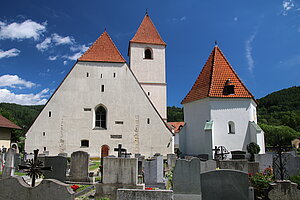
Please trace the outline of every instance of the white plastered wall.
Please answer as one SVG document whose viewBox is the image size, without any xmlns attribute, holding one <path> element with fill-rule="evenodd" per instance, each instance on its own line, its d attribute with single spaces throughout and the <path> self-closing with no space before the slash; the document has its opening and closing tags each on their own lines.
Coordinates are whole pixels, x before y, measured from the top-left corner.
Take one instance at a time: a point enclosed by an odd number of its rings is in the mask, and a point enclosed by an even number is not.
<svg viewBox="0 0 300 200">
<path fill-rule="evenodd" d="M 148 92 L 150 92 L 149 97 L 164 120 L 167 116 L 166 111 L 166 83 L 165 47 L 164 45 L 159 45 L 136 43 L 130 43 L 129 51 L 130 61 L 130 67 L 133 72 L 148 96 Z M 152 52 L 153 59 L 144 59 L 144 52 L 146 48 L 151 48 Z"/>
<path fill-rule="evenodd" d="M 63 152 L 70 154 L 75 151 L 82 150 L 90 153 L 90 157 L 99 157 L 101 145 L 108 145 L 110 148 L 109 155 L 117 155 L 113 150 L 119 143 L 131 153 L 141 153 L 142 155 L 149 156 L 159 153 L 163 155 L 173 152 L 172 144 L 167 146 L 172 139 L 172 135 L 163 122 L 129 69 L 125 63 L 118 63 L 83 62 L 78 62 L 49 101 L 28 132 L 25 145 L 25 150 L 30 153 L 36 148 L 42 150 L 45 146 L 50 155 L 56 155 Z M 94 109 L 100 104 L 104 105 L 107 109 L 107 130 L 94 129 Z M 84 148 L 80 147 L 81 140 L 89 140 L 89 148 Z M 113 139 L 110 135 L 122 135 L 122 139 Z M 115 121 L 123 121 L 123 124 L 115 124 Z M 104 85 L 104 92 L 101 92 L 101 85 Z M 84 111 L 84 108 L 88 108 L 92 111 Z M 149 117 L 151 124 L 146 124 Z M 51 117 L 47 116 L 51 110 Z"/>
<path fill-rule="evenodd" d="M 11 129 L 7 128 L 0 128 L 0 148 L 2 148 L 3 147 L 8 149 L 9 147 L 10 149 L 11 139 Z"/>
</svg>

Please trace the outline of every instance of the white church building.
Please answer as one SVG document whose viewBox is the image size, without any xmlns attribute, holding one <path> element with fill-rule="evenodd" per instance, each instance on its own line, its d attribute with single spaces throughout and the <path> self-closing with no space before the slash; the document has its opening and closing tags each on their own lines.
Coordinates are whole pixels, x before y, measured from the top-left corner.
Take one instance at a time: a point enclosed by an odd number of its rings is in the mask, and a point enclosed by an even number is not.
<svg viewBox="0 0 300 200">
<path fill-rule="evenodd" d="M 129 45 L 129 51 L 130 67 L 114 44 L 106 30 L 78 60 L 49 100 L 31 127 L 26 134 L 25 151 L 29 153 L 38 148 L 42 152 L 49 153 L 49 155 L 56 155 L 60 153 L 67 153 L 69 157 L 72 152 L 80 150 L 88 152 L 91 157 L 101 157 L 109 155 L 118 155 L 113 149 L 120 144 L 132 154 L 140 154 L 147 157 L 159 153 L 165 156 L 174 151 L 173 136 L 166 124 L 166 89 L 165 52 L 166 44 L 161 38 L 147 13 Z"/>
<path fill-rule="evenodd" d="M 260 153 L 265 153 L 264 133 L 257 124 L 257 116 L 256 109 L 257 103 L 254 97 L 242 82 L 223 54 L 218 46 L 215 46 L 197 79 L 191 89 L 182 102 L 184 109 L 184 120 L 185 124 L 179 134 L 179 149 L 185 155 L 195 155 L 206 154 L 212 159 L 215 146 L 219 147 L 223 145 L 228 151 L 241 150 L 246 151 L 246 146 L 251 142 L 257 143 L 260 147 Z"/>
</svg>

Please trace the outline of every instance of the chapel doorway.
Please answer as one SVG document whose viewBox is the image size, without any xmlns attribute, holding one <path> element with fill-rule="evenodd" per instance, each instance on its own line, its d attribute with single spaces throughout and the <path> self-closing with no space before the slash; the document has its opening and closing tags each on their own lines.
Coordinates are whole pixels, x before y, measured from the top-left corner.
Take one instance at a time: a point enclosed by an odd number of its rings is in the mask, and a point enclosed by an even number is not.
<svg viewBox="0 0 300 200">
<path fill-rule="evenodd" d="M 103 145 L 101 148 L 101 158 L 107 157 L 109 154 L 109 149 L 110 149 L 108 145 Z"/>
</svg>

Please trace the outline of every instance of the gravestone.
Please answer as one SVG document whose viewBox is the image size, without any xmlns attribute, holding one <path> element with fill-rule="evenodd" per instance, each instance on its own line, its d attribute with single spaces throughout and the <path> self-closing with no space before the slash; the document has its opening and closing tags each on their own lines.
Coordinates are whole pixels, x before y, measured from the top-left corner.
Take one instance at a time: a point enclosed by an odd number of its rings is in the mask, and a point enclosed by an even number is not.
<svg viewBox="0 0 300 200">
<path fill-rule="evenodd" d="M 246 160 L 220 160 L 219 163 L 220 169 L 231 169 L 236 170 L 243 171 L 248 173 L 248 161 Z"/>
<path fill-rule="evenodd" d="M 138 160 L 135 158 L 115 158 L 105 157 L 103 160 L 103 183 L 106 184 L 125 184 L 136 185 L 137 183 L 137 174 L 138 176 L 137 169 L 138 169 L 137 162 Z"/>
<path fill-rule="evenodd" d="M 0 180 L 0 200 L 57 200 L 75 200 L 75 194 L 72 190 L 70 186 L 59 181 L 50 179 L 44 180 L 36 187 L 31 187 L 26 183 L 22 177 L 16 176 Z"/>
<path fill-rule="evenodd" d="M 196 199 L 201 199 L 201 193 L 200 166 L 200 159 L 196 158 L 192 158 L 191 160 L 185 160 L 177 159 L 173 174 L 173 184 L 174 200 Z"/>
<path fill-rule="evenodd" d="M 172 169 L 176 166 L 175 165 L 177 159 L 177 155 L 175 154 L 167 154 L 167 159 L 168 169 Z"/>
<path fill-rule="evenodd" d="M 216 161 L 212 160 L 209 160 L 205 161 L 200 161 L 200 173 L 213 170 L 216 170 L 217 166 Z"/>
<path fill-rule="evenodd" d="M 259 163 L 257 162 L 248 162 L 248 173 L 252 175 L 254 175 L 260 171 L 259 168 Z"/>
<path fill-rule="evenodd" d="M 55 179 L 64 182 L 66 181 L 67 160 L 67 158 L 66 157 L 58 156 L 47 156 L 45 157 L 44 158 L 44 165 L 47 166 L 52 166 L 52 171 L 45 171 L 44 174 L 45 179 Z"/>
<path fill-rule="evenodd" d="M 14 158 L 14 166 L 16 170 L 18 170 L 18 166 L 22 164 L 22 160 L 20 154 L 19 153 L 15 153 Z"/>
<path fill-rule="evenodd" d="M 245 151 L 231 151 L 232 159 L 232 160 L 236 160 L 245 159 L 246 153 Z"/>
<path fill-rule="evenodd" d="M 165 184 L 164 185 L 163 172 L 163 156 L 155 156 L 154 159 L 155 160 L 145 161 L 144 166 L 144 177 L 145 185 L 151 187 L 155 187 L 164 188 Z"/>
<path fill-rule="evenodd" d="M 5 160 L 5 164 L 3 169 L 2 178 L 2 179 L 10 177 L 14 175 L 15 168 L 14 167 L 14 163 L 15 149 L 11 148 L 10 147 L 6 153 Z"/>
<path fill-rule="evenodd" d="M 89 164 L 89 155 L 87 152 L 81 151 L 76 151 L 71 154 L 70 174 L 70 181 L 75 182 L 89 182 L 88 174 Z"/>
<path fill-rule="evenodd" d="M 138 176 L 138 158 L 124 158 L 104 157 L 103 160 L 103 172 L 102 183 L 95 183 L 96 190 L 95 197 L 98 198 L 102 198 L 106 197 L 112 200 L 116 200 L 117 196 L 117 188 L 132 189 L 144 189 L 144 185 L 137 184 Z"/>
<path fill-rule="evenodd" d="M 233 170 L 217 170 L 205 172 L 200 174 L 201 180 L 201 184 L 202 200 L 215 200 L 219 199 L 238 200 L 245 200 L 254 199 L 253 189 L 249 187 L 249 183 L 248 174 L 244 172 Z"/>
<path fill-rule="evenodd" d="M 58 156 L 67 157 L 68 154 L 66 153 L 59 153 Z"/>
<path fill-rule="evenodd" d="M 173 192 L 170 190 L 148 190 L 130 189 L 118 189 L 117 194 L 117 200 L 158 200 L 173 200 Z"/>
<path fill-rule="evenodd" d="M 286 181 L 277 181 L 273 184 L 271 184 L 273 189 L 268 193 L 268 196 L 270 200 L 299 200 L 300 198 L 300 191 L 297 187 L 297 184 L 293 183 L 289 181 L 285 180 Z"/>
<path fill-rule="evenodd" d="M 271 154 L 255 154 L 255 161 L 258 162 L 259 162 L 259 171 L 262 172 L 267 168 L 273 168 L 273 155 Z"/>
<path fill-rule="evenodd" d="M 3 168 L 2 170 L 4 162 L 4 157 L 1 151 L 0 153 L 0 172 L 2 172 Z"/>
</svg>

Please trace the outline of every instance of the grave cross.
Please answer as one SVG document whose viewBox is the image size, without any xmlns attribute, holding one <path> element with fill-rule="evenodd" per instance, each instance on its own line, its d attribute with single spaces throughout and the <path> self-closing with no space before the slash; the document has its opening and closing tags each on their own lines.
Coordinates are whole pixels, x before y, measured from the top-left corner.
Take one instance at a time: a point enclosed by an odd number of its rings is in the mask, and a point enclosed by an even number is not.
<svg viewBox="0 0 300 200">
<path fill-rule="evenodd" d="M 43 173 L 42 171 L 45 170 L 52 171 L 52 167 L 51 166 L 47 167 L 43 166 L 43 162 L 37 159 L 39 149 L 35 149 L 37 150 L 34 150 L 34 158 L 26 161 L 26 165 L 19 165 L 19 169 L 24 169 L 26 171 L 27 175 L 31 177 L 32 179 L 32 187 L 36 186 L 35 185 L 35 181 L 36 177 L 39 177 L 44 174 Z"/>
<path fill-rule="evenodd" d="M 122 144 L 118 144 L 118 148 L 113 148 L 115 149 L 113 150 L 118 152 L 118 157 L 121 157 L 122 156 L 122 152 L 126 152 L 125 153 L 127 152 L 126 149 L 122 148 Z"/>
<path fill-rule="evenodd" d="M 220 147 L 215 146 L 215 148 L 211 150 L 215 151 L 214 155 L 214 159 L 217 160 L 224 160 L 229 153 L 225 147 L 223 146 L 218 146 Z"/>
</svg>

